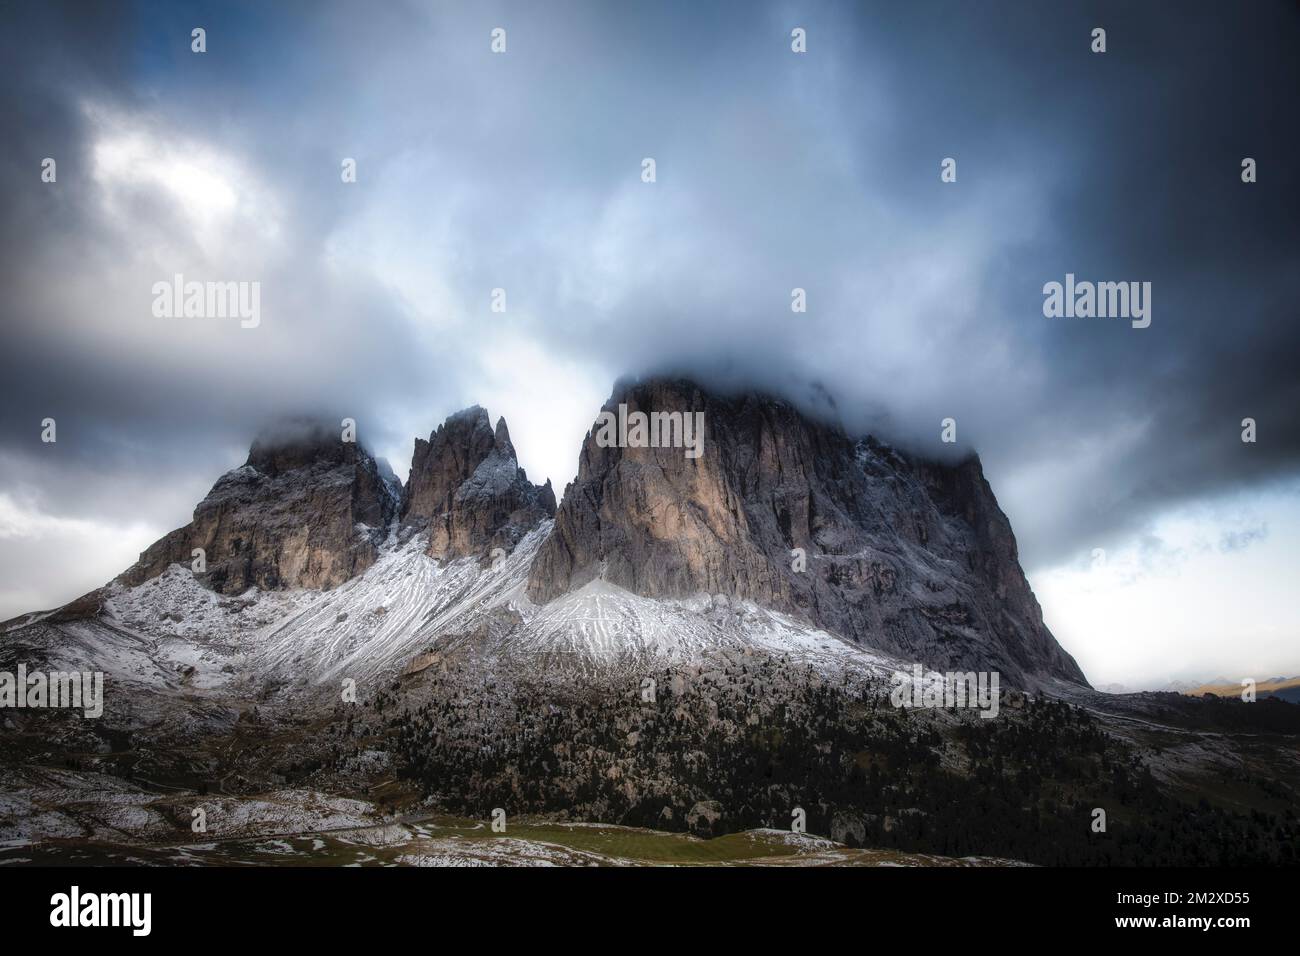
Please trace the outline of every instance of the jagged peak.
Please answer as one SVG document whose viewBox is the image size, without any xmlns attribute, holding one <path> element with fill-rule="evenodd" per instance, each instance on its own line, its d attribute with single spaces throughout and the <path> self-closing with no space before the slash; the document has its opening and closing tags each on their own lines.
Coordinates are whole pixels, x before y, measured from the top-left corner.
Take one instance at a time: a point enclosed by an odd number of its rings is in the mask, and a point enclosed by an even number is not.
<svg viewBox="0 0 1300 956">
<path fill-rule="evenodd" d="M 416 450 L 412 474 L 423 466 L 433 452 L 433 446 L 438 445 L 440 453 L 446 453 L 449 448 L 454 456 L 461 457 L 461 480 L 467 479 L 489 455 L 506 458 L 517 464 L 517 454 L 512 442 L 508 426 L 503 416 L 499 416 L 494 429 L 487 409 L 476 404 L 451 414 L 431 434 L 427 441 L 416 437 L 415 443 Z"/>
<path fill-rule="evenodd" d="M 508 454 L 511 459 L 517 460 L 517 456 L 511 440 L 507 424 L 503 416 L 498 418 L 494 436 L 495 444 L 498 450 Z"/>
<path fill-rule="evenodd" d="M 449 417 L 426 441 L 417 439 L 409 479 L 404 490 L 400 513 L 404 526 L 429 529 L 429 553 L 442 559 L 482 553 L 491 546 L 511 546 L 540 520 L 554 516 L 554 493 L 532 486 L 520 465 L 504 417 L 499 418 L 494 429 L 486 409 L 476 404 Z"/>
<path fill-rule="evenodd" d="M 486 409 L 480 405 L 475 404 L 454 412 L 447 416 L 442 425 L 435 429 L 435 433 L 445 428 L 468 425 L 473 428 L 485 427 L 491 431 L 490 417 Z"/>
</svg>

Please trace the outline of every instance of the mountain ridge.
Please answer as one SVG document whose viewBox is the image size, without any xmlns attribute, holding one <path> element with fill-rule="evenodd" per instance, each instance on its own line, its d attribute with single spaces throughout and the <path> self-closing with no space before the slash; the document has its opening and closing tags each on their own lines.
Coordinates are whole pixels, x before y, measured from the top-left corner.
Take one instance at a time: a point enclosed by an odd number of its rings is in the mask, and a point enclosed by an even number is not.
<svg viewBox="0 0 1300 956">
<path fill-rule="evenodd" d="M 364 799 L 393 812 L 524 813 L 713 835 L 788 821 L 792 806 L 806 809 L 808 830 L 851 845 L 993 853 L 1041 863 L 1126 862 L 1154 844 L 1171 859 L 1290 859 L 1287 786 L 1248 783 L 1273 774 L 1300 781 L 1291 704 L 1157 694 L 1111 697 L 1061 673 L 1026 636 L 1050 641 L 1015 556 L 1014 539 L 976 460 L 935 464 L 807 417 L 771 396 L 720 396 L 687 394 L 705 415 L 703 455 L 688 459 L 682 447 L 603 447 L 589 434 L 581 472 L 553 517 L 529 509 L 543 492 L 518 467 L 507 427 L 473 407 L 430 439 L 417 480 L 396 488 L 364 448 L 278 449 L 266 445 L 216 484 L 215 525 L 233 544 L 214 561 L 264 573 L 240 593 L 222 593 L 187 561 L 185 528 L 172 533 L 176 560 L 137 583 L 120 578 L 53 613 L 27 615 L 0 628 L 0 668 L 104 674 L 103 716 L 93 721 L 59 708 L 0 712 L 11 747 L 0 764 L 0 790 L 40 798 L 5 831 L 29 842 L 99 830 L 81 795 L 107 776 L 134 786 L 143 807 L 153 786 L 241 814 L 280 816 L 281 793 L 329 815 L 338 800 Z M 276 560 L 300 546 L 283 519 L 327 491 L 321 529 L 351 517 L 373 488 L 384 522 L 353 524 L 341 538 L 306 537 L 339 558 L 373 546 L 373 559 L 340 582 L 291 583 Z M 998 708 L 895 702 L 889 688 L 916 665 L 1002 673 Z M 671 410 L 697 407 L 668 401 L 681 382 L 621 385 L 609 402 Z M 1246 767 L 1245 804 L 1207 810 L 1184 796 L 1216 793 L 1225 774 Z M 1141 823 L 1116 814 L 1113 840 L 1095 841 L 1088 808 L 1124 805 Z M 156 813 L 134 813 L 129 833 L 171 833 Z M 79 783 L 51 813 L 50 772 Z M 1208 849 L 1184 839 L 1209 820 L 1221 839 Z M 788 546 L 805 547 L 806 569 L 790 569 Z M 542 552 L 572 546 L 566 568 Z M 662 515 L 658 538 L 637 529 Z"/>
<path fill-rule="evenodd" d="M 513 600 L 543 607 L 600 579 L 642 599 L 679 601 L 714 595 L 789 615 L 857 646 L 941 669 L 998 671 L 1012 684 L 1028 687 L 1044 679 L 1088 685 L 1083 673 L 1051 635 L 1018 561 L 1014 536 L 973 453 L 952 465 L 920 459 L 869 437 L 852 438 L 831 417 L 813 418 L 783 399 L 757 392 L 720 394 L 685 378 L 621 379 L 603 408 L 700 415 L 704 445 L 694 460 L 680 447 L 601 447 L 594 425 L 579 451 L 579 471 L 558 506 L 549 482 L 534 486 L 520 466 L 503 417 L 493 426 L 486 410 L 476 404 L 453 414 L 414 447 L 410 475 L 404 485 L 360 444 L 318 422 L 272 428 L 254 441 L 245 464 L 220 477 L 187 524 L 154 543 L 115 581 L 133 588 L 179 564 L 188 571 L 199 548 L 206 566 L 193 572 L 202 586 L 224 595 L 297 588 L 332 590 L 365 573 L 378 560 L 385 539 L 425 535 L 424 553 L 442 563 L 472 558 L 485 568 L 509 554 L 544 522 L 553 521 L 527 568 L 526 585 Z M 53 622 L 99 613 L 102 588 L 45 616 Z"/>
</svg>

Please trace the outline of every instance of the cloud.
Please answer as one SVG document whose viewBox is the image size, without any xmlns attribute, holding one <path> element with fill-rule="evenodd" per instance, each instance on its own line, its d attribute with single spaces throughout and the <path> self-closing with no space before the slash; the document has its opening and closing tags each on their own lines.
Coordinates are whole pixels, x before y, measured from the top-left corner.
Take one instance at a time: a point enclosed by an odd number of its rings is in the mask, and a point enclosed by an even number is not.
<svg viewBox="0 0 1300 956">
<path fill-rule="evenodd" d="M 1241 530 L 1228 530 L 1221 534 L 1218 547 L 1221 552 L 1232 552 L 1244 550 L 1252 544 L 1266 539 L 1268 535 L 1268 526 L 1262 524 L 1258 526 Z"/>
<path fill-rule="evenodd" d="M 937 456 L 940 420 L 955 417 L 962 446 L 978 448 L 1030 568 L 1044 568 L 1137 540 L 1169 508 L 1272 485 L 1300 465 L 1296 244 L 1296 127 L 1274 91 L 1297 86 L 1295 6 L 1259 3 L 1246 18 L 1197 2 L 1172 17 L 1157 8 L 1110 2 L 1079 11 L 1018 2 L 995 13 L 981 5 L 655 4 L 356 5 L 347 3 L 185 7 L 144 2 L 123 13 L 96 8 L 6 7 L 0 45 L 12 79 L 0 92 L 5 206 L 0 255 L 7 310 L 0 459 L 5 484 L 40 514 L 113 525 L 174 526 L 266 421 L 300 413 L 355 417 L 366 441 L 404 476 L 413 438 L 471 402 L 506 416 L 529 476 L 563 485 L 576 468 L 577 445 L 616 375 L 674 368 L 805 399 L 828 391 L 848 424 Z M 219 320 L 155 320 L 149 310 L 151 284 L 179 273 L 193 279 L 260 281 L 264 321 L 253 331 Z M 1153 282 L 1153 324 L 1043 318 L 1041 285 L 1065 276 Z M 201 12 L 210 52 L 190 54 L 188 34 Z M 1110 52 L 1089 53 L 1090 28 L 1106 22 Z M 58 185 L 39 182 L 40 158 L 59 158 Z M 58 418 L 58 446 L 39 443 L 39 421 Z M 809 53 L 789 52 L 791 26 L 808 29 Z M 488 31 L 508 29 L 508 54 L 489 52 Z M 1259 160 L 1259 183 L 1239 182 L 1244 155 Z M 1238 440 L 1243 416 L 1260 422 L 1257 444 Z M 957 183 L 939 182 L 944 157 L 958 160 Z M 357 159 L 358 183 L 339 181 L 344 157 Z M 806 289 L 808 312 L 790 312 L 792 288 Z M 490 311 L 492 289 L 507 290 L 507 313 Z M 657 183 L 640 181 L 645 156 L 657 160 Z M 0 543 L 0 564 L 18 565 L 23 553 Z"/>
</svg>

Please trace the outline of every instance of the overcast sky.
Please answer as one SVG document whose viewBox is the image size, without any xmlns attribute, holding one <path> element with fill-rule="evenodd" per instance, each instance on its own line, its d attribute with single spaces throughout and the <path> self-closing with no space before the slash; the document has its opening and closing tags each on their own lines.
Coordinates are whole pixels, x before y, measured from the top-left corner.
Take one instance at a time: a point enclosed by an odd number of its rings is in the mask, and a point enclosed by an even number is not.
<svg viewBox="0 0 1300 956">
<path fill-rule="evenodd" d="M 0 406 L 0 618 L 62 603 L 110 579 L 160 534 L 180 525 L 221 472 L 242 462 L 256 428 L 280 414 L 314 412 L 356 418 L 362 439 L 406 478 L 413 440 L 468 403 L 505 416 L 529 477 L 562 486 L 575 475 L 579 443 L 617 376 L 674 367 L 802 396 L 817 382 L 834 395 L 848 425 L 937 454 L 941 418 L 956 418 L 960 445 L 979 450 L 1053 630 L 1096 684 L 1300 672 L 1294 593 L 1300 562 L 1299 224 L 1295 91 L 1300 88 L 1300 13 L 1294 2 L 1162 3 L 529 3 L 8 4 L 0 14 L 4 405 Z M 179 273 L 188 279 L 260 282 L 261 325 L 242 329 L 237 319 L 155 318 L 152 286 Z M 1152 282 L 1152 323 L 1043 317 L 1043 283 L 1078 279 Z M 1241 442 L 1241 419 L 1257 419 L 1258 442 Z M 807 289 L 807 313 L 791 313 L 793 287 Z M 1106 53 L 1090 52 L 1092 28 L 1106 28 Z M 1241 182 L 1242 158 L 1257 160 L 1258 182 Z M 340 182 L 343 158 L 357 160 L 357 183 Z M 191 52 L 192 28 L 206 29 L 207 53 Z M 40 442 L 45 417 L 57 419 L 57 443 Z M 957 160 L 957 182 L 940 182 L 943 158 Z M 791 52 L 793 28 L 807 30 L 807 53 Z M 506 289 L 507 312 L 490 311 L 492 289 Z M 57 182 L 41 182 L 43 158 L 57 160 Z M 506 53 L 489 49 L 495 27 L 506 29 Z M 641 181 L 645 157 L 656 161 L 657 182 Z"/>
</svg>

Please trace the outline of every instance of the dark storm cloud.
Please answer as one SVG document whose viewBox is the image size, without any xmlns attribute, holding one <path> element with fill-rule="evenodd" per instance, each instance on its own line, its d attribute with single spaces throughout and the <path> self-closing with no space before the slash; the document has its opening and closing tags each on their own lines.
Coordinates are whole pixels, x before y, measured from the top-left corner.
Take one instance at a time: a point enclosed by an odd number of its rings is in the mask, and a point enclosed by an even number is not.
<svg viewBox="0 0 1300 956">
<path fill-rule="evenodd" d="M 3 224 L 5 319 L 3 446 L 9 487 L 54 513 L 88 518 L 120 511 L 126 500 L 146 518 L 176 520 L 176 501 L 156 489 L 172 481 L 184 481 L 188 503 L 244 452 L 257 427 L 282 415 L 336 412 L 361 419 L 372 440 L 393 438 L 383 431 L 385 390 L 403 379 L 418 383 L 413 393 L 431 395 L 418 355 L 395 344 L 402 333 L 401 306 L 372 280 L 322 268 L 322 237 L 346 209 L 294 184 L 293 156 L 271 132 L 282 121 L 274 107 L 254 118 L 237 92 L 259 54 L 249 48 L 258 27 L 245 10 L 193 13 L 169 7 L 67 4 L 61 11 L 32 4 L 7 10 L 3 122 L 15 147 L 3 153 L 7 208 Z M 94 179 L 96 123 L 87 108 L 134 118 L 160 143 L 209 140 L 225 150 L 244 144 L 281 202 L 289 235 L 259 263 L 255 275 L 266 288 L 267 306 L 293 318 L 255 339 L 238 342 L 239 329 L 167 327 L 150 316 L 152 282 L 187 270 L 192 278 L 244 278 L 221 269 L 225 256 L 203 256 L 176 204 L 142 186 L 123 185 L 109 211 Z M 221 22 L 243 23 L 249 28 L 235 52 L 202 59 L 189 51 L 189 30 L 198 21 L 219 34 Z M 174 243 L 173 256 L 152 262 L 148 273 L 123 281 L 136 248 L 158 239 Z M 57 191 L 32 175 L 47 154 L 58 159 Z M 58 448 L 41 445 L 39 422 L 48 415 L 59 423 Z M 222 239 L 237 248 L 243 240 L 237 232 Z M 454 365 L 439 375 L 442 382 L 456 378 Z M 209 85 L 188 74 L 196 64 Z"/>
<path fill-rule="evenodd" d="M 1297 88 L 1300 16 L 1293 4 L 954 4 L 325 4 L 9 6 L 2 16 L 5 213 L 0 233 L 5 295 L 0 455 L 7 493 L 28 508 L 73 519 L 177 525 L 218 473 L 241 460 L 254 431 L 278 414 L 349 414 L 403 476 L 411 439 L 484 388 L 484 363 L 524 342 L 595 377 L 675 368 L 777 390 L 799 401 L 824 388 L 847 422 L 937 455 L 940 419 L 956 417 L 962 445 L 978 448 L 1032 566 L 1073 556 L 1183 500 L 1293 477 L 1297 463 L 1297 141 L 1287 92 Z M 259 329 L 158 322 L 149 315 L 150 283 L 172 276 L 261 280 L 268 318 Z M 1154 322 L 1140 331 L 1119 320 L 1043 318 L 1041 286 L 1070 272 L 1082 279 L 1151 281 Z M 235 184 L 229 206 L 206 218 L 159 186 L 189 159 Z M 509 315 L 492 317 L 483 306 L 492 287 L 509 290 Z M 340 187 L 339 159 L 358 158 L 360 183 Z M 58 188 L 39 183 L 39 161 L 59 157 Z M 507 27 L 509 53 L 488 54 L 488 30 Z M 39 444 L 40 420 L 59 420 L 57 448 Z M 1259 160 L 1259 183 L 1240 183 L 1241 157 Z M 191 27 L 207 28 L 209 53 L 189 52 Z M 807 28 L 809 53 L 790 53 L 791 27 Z M 1260 442 L 1242 445 L 1239 421 L 1257 418 Z M 957 158 L 958 183 L 939 183 L 939 161 Z M 791 288 L 807 289 L 809 313 L 790 313 Z M 1088 51 L 1093 26 L 1108 29 L 1108 52 Z M 638 179 L 644 156 L 659 164 L 654 186 Z"/>
</svg>

